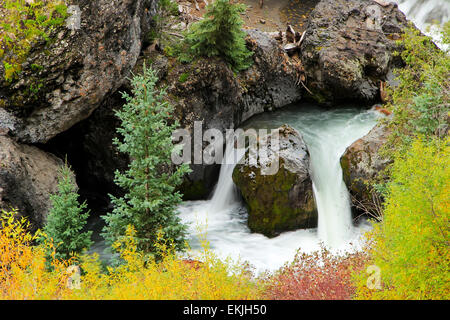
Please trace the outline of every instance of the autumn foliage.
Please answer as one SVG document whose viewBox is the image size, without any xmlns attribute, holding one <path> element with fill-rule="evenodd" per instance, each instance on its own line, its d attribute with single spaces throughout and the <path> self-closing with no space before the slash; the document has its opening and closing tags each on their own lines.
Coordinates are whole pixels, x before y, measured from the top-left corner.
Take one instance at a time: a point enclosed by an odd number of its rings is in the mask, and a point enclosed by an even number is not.
<svg viewBox="0 0 450 320">
<path fill-rule="evenodd" d="M 293 261 L 282 268 L 276 273 L 267 277 L 264 295 L 266 299 L 287 300 L 350 300 L 354 295 L 356 288 L 352 282 L 352 272 L 359 272 L 363 267 L 368 257 L 363 252 L 353 253 L 342 255 L 334 255 L 323 247 L 322 250 L 309 254 L 298 252 Z"/>
<path fill-rule="evenodd" d="M 130 226 L 125 236 L 115 243 L 115 248 L 119 251 L 123 263 L 116 267 L 109 267 L 105 270 L 96 254 L 79 256 L 79 272 L 75 275 L 77 268 L 71 267 L 72 261 L 53 260 L 52 267 L 48 268 L 45 257 L 52 244 L 48 243 L 37 246 L 33 245 L 38 235 L 32 235 L 27 231 L 28 225 L 25 219 L 15 219 L 16 212 L 8 212 L 2 211 L 0 235 L 0 299 L 25 299 L 29 300 L 44 299 L 93 299 L 124 300 L 128 299 L 139 300 L 149 299 L 153 300 L 164 299 L 172 300 L 191 299 L 201 300 L 216 299 L 255 299 L 259 296 L 257 287 L 250 274 L 244 268 L 227 260 L 223 261 L 217 258 L 206 246 L 202 254 L 202 262 L 193 266 L 176 255 L 171 244 L 162 240 L 162 235 L 156 245 L 163 259 L 157 262 L 137 251 L 136 231 Z"/>
<path fill-rule="evenodd" d="M 366 285 L 368 275 L 362 272 L 357 280 L 357 299 L 448 299 L 450 295 L 450 284 L 449 280 L 450 264 L 449 237 L 450 201 L 450 138 L 445 140 L 435 140 L 428 143 L 420 139 L 414 141 L 407 152 L 397 154 L 392 170 L 392 180 L 389 184 L 387 198 L 385 204 L 383 222 L 375 226 L 371 236 L 374 243 L 370 251 L 371 258 L 369 263 L 375 265 L 380 269 L 381 281 L 381 290 L 369 290 Z"/>
<path fill-rule="evenodd" d="M 39 237 L 39 233 L 33 235 L 28 232 L 29 223 L 23 218 L 16 218 L 17 211 L 8 212 L 2 211 L 0 221 L 0 299 L 28 300 L 29 299 L 56 299 L 64 295 L 66 290 L 64 283 L 67 279 L 67 275 L 65 271 L 70 261 L 61 261 L 53 260 L 50 271 L 46 265 L 46 252 L 44 246 L 32 246 L 33 242 Z M 52 243 L 47 243 L 46 248 L 52 248 Z"/>
</svg>

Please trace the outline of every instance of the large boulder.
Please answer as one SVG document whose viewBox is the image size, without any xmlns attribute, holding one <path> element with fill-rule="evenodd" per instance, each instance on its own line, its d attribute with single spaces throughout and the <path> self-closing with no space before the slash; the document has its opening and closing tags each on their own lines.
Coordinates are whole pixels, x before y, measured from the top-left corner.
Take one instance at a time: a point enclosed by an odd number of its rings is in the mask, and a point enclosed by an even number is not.
<svg viewBox="0 0 450 320">
<path fill-rule="evenodd" d="M 7 210 L 14 208 L 18 209 L 20 215 L 27 216 L 32 223 L 34 228 L 42 227 L 45 221 L 51 205 L 49 195 L 57 191 L 57 184 L 59 171 L 64 164 L 62 160 L 33 146 L 23 145 L 16 142 L 10 138 L 0 134 L 0 208 Z"/>
<path fill-rule="evenodd" d="M 248 207 L 248 225 L 251 231 L 261 233 L 267 236 L 273 237 L 284 231 L 316 227 L 318 217 L 314 198 L 310 173 L 310 160 L 309 153 L 300 133 L 291 127 L 285 125 L 279 128 L 279 150 L 274 149 L 271 139 L 273 135 L 269 136 L 268 143 L 268 149 L 269 153 L 267 159 L 261 159 L 260 154 L 254 155 L 257 159 L 252 158 L 252 154 L 247 152 L 243 161 L 236 166 L 233 172 L 233 180 L 239 189 Z M 279 160 L 279 170 L 274 174 L 267 174 L 261 170 L 267 170 L 267 164 L 272 162 L 277 156 Z"/>
<path fill-rule="evenodd" d="M 362 209 L 370 211 L 375 204 L 377 195 L 371 186 L 381 177 L 379 175 L 391 161 L 387 156 L 380 153 L 382 147 L 386 142 L 389 136 L 389 130 L 383 125 L 376 125 L 368 134 L 355 142 L 347 148 L 340 161 L 343 172 L 343 177 L 348 189 L 353 197 L 353 204 Z"/>
<path fill-rule="evenodd" d="M 408 25 L 405 15 L 400 11 L 395 3 L 380 5 L 384 1 L 362 0 L 322 0 L 315 8 L 309 17 L 305 38 L 301 46 L 301 57 L 308 79 L 307 87 L 314 93 L 316 99 L 320 101 L 355 100 L 370 102 L 379 99 L 379 93 L 380 81 L 387 81 L 394 67 L 401 65 L 401 58 L 394 56 L 394 51 L 401 51 L 401 46 L 395 42 L 401 37 L 402 29 Z"/>
<path fill-rule="evenodd" d="M 8 111 L 14 120 L 14 125 L 8 125 L 10 132 L 25 143 L 44 143 L 58 134 L 65 131 L 80 121 L 87 118 L 102 102 L 107 95 L 113 93 L 125 82 L 136 62 L 141 51 L 142 41 L 150 26 L 151 18 L 155 10 L 157 0 L 73 0 L 70 4 L 80 7 L 81 28 L 72 30 L 63 25 L 56 27 L 50 35 L 50 41 L 34 43 L 25 61 L 21 66 L 22 72 L 11 82 L 5 80 L 5 61 L 7 54 L 0 58 L 0 107 Z M 0 128 L 6 126 L 0 118 Z"/>
</svg>

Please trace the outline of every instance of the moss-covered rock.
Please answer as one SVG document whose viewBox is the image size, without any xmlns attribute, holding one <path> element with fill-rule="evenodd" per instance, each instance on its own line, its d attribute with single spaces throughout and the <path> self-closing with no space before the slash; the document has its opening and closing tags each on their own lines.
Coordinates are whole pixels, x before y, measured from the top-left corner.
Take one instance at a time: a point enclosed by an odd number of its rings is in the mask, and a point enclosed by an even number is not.
<svg viewBox="0 0 450 320">
<path fill-rule="evenodd" d="M 252 155 L 248 151 L 242 162 L 235 167 L 233 174 L 233 180 L 238 187 L 248 207 L 248 225 L 251 230 L 272 237 L 284 231 L 313 227 L 317 226 L 317 211 L 312 188 L 312 183 L 309 171 L 309 154 L 306 146 L 300 134 L 294 129 L 285 125 L 279 128 L 280 142 L 278 151 L 272 147 L 270 140 L 268 146 L 270 161 L 279 156 L 279 170 L 274 174 L 268 174 L 264 175 L 262 171 L 266 163 L 257 155 L 258 159 L 252 159 Z"/>
</svg>

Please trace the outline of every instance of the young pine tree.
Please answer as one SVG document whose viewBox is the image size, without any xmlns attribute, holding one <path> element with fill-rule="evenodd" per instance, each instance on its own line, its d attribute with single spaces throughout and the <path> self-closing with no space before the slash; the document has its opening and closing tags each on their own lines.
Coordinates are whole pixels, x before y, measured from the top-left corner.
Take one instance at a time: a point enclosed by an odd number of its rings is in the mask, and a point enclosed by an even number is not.
<svg viewBox="0 0 450 320">
<path fill-rule="evenodd" d="M 67 260 L 75 254 L 80 254 L 84 250 L 89 248 L 92 243 L 91 238 L 92 231 L 82 232 L 82 230 L 86 224 L 89 215 L 89 211 L 85 211 L 87 205 L 84 201 L 81 205 L 78 200 L 77 187 L 73 181 L 71 169 L 66 163 L 65 166 L 61 169 L 58 181 L 58 192 L 50 196 L 52 205 L 43 230 L 49 239 L 52 239 L 55 247 L 55 258 L 60 260 L 63 259 Z M 41 242 L 46 241 L 42 237 Z"/>
<path fill-rule="evenodd" d="M 116 112 L 117 117 L 121 120 L 121 126 L 116 130 L 123 136 L 123 140 L 115 139 L 114 143 L 120 152 L 128 154 L 131 160 L 128 170 L 123 173 L 116 171 L 115 183 L 127 192 L 122 198 L 111 196 L 114 208 L 112 213 L 108 213 L 104 218 L 106 222 L 103 235 L 110 245 L 125 236 L 127 225 L 135 226 L 136 234 L 137 248 L 146 253 L 156 253 L 155 244 L 158 236 L 158 232 L 162 231 L 164 238 L 172 240 L 176 250 L 183 250 L 185 242 L 186 228 L 181 222 L 177 215 L 177 207 L 181 202 L 181 194 L 174 189 L 182 182 L 184 176 L 189 170 L 187 165 L 182 165 L 175 169 L 171 169 L 171 154 L 174 149 L 172 138 L 172 133 L 178 126 L 178 122 L 168 123 L 174 108 L 164 100 L 165 91 L 154 88 L 158 78 L 153 70 L 144 66 L 143 74 L 135 76 L 132 80 L 132 97 L 126 93 L 122 94 L 127 102 L 122 109 Z"/>
<path fill-rule="evenodd" d="M 240 71 L 249 68 L 252 64 L 251 57 L 253 53 L 247 49 L 245 41 L 246 33 L 241 29 L 243 22 L 239 14 L 245 11 L 245 5 L 230 3 L 230 0 L 217 0 L 208 6 L 203 20 L 193 24 L 186 36 L 186 40 L 193 55 L 199 55 L 211 57 L 214 56 L 221 56 L 231 66 L 234 71 Z"/>
</svg>

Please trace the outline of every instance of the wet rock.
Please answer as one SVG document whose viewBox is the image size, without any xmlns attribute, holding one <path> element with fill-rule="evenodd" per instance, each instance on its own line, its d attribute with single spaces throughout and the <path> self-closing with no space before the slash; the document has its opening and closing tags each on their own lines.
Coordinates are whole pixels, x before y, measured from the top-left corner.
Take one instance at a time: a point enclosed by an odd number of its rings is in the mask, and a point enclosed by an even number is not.
<svg viewBox="0 0 450 320">
<path fill-rule="evenodd" d="M 269 136 L 268 148 L 269 152 L 268 157 L 264 159 L 258 155 L 253 155 L 247 152 L 244 161 L 236 166 L 233 173 L 233 180 L 239 189 L 248 207 L 248 225 L 251 230 L 272 237 L 284 231 L 313 227 L 317 226 L 317 211 L 312 188 L 312 183 L 310 175 L 310 160 L 309 153 L 300 133 L 289 126 L 285 125 L 279 128 L 279 151 L 273 148 L 272 140 L 273 136 Z M 276 173 L 268 171 L 268 164 L 279 156 L 279 169 Z"/>
<path fill-rule="evenodd" d="M 96 0 L 74 0 L 70 4 L 79 6 L 81 13 L 81 28 L 72 30 L 62 26 L 56 29 L 50 36 L 52 40 L 47 43 L 39 42 L 34 45 L 26 61 L 22 66 L 22 71 L 17 79 L 11 83 L 4 80 L 4 64 L 0 62 L 0 107 L 6 109 L 15 120 L 16 126 L 11 132 L 23 142 L 30 143 L 44 143 L 60 133 L 65 131 L 80 121 L 87 118 L 102 102 L 107 95 L 112 93 L 123 84 L 136 62 L 141 51 L 142 41 L 150 27 L 150 23 L 157 0 L 122 0 L 118 1 Z"/>
<path fill-rule="evenodd" d="M 51 205 L 49 199 L 49 195 L 57 191 L 58 172 L 63 165 L 62 160 L 33 146 L 23 145 L 16 142 L 9 137 L 0 135 L 0 208 L 7 210 L 14 208 L 18 209 L 20 214 L 28 217 L 32 223 L 34 228 L 38 228 L 42 227 L 45 221 Z"/>
<path fill-rule="evenodd" d="M 402 31 L 407 25 L 406 17 L 393 2 L 387 6 L 383 6 L 371 0 L 321 0 L 309 17 L 305 38 L 301 46 L 302 62 L 308 77 L 308 88 L 314 92 L 316 99 L 323 102 L 349 99 L 369 102 L 379 99 L 379 81 L 385 81 L 388 75 L 394 67 L 401 66 L 400 58 L 394 57 L 393 52 L 402 50 L 395 40 L 400 38 Z"/>
<path fill-rule="evenodd" d="M 355 142 L 350 146 L 346 150 L 340 161 L 343 172 L 343 177 L 348 189 L 354 198 L 354 203 L 362 204 L 368 207 L 372 207 L 374 200 L 373 190 L 370 187 L 379 173 L 384 170 L 391 160 L 380 154 L 380 150 L 383 145 L 388 139 L 389 133 L 385 126 L 377 125 L 365 136 Z"/>
</svg>

